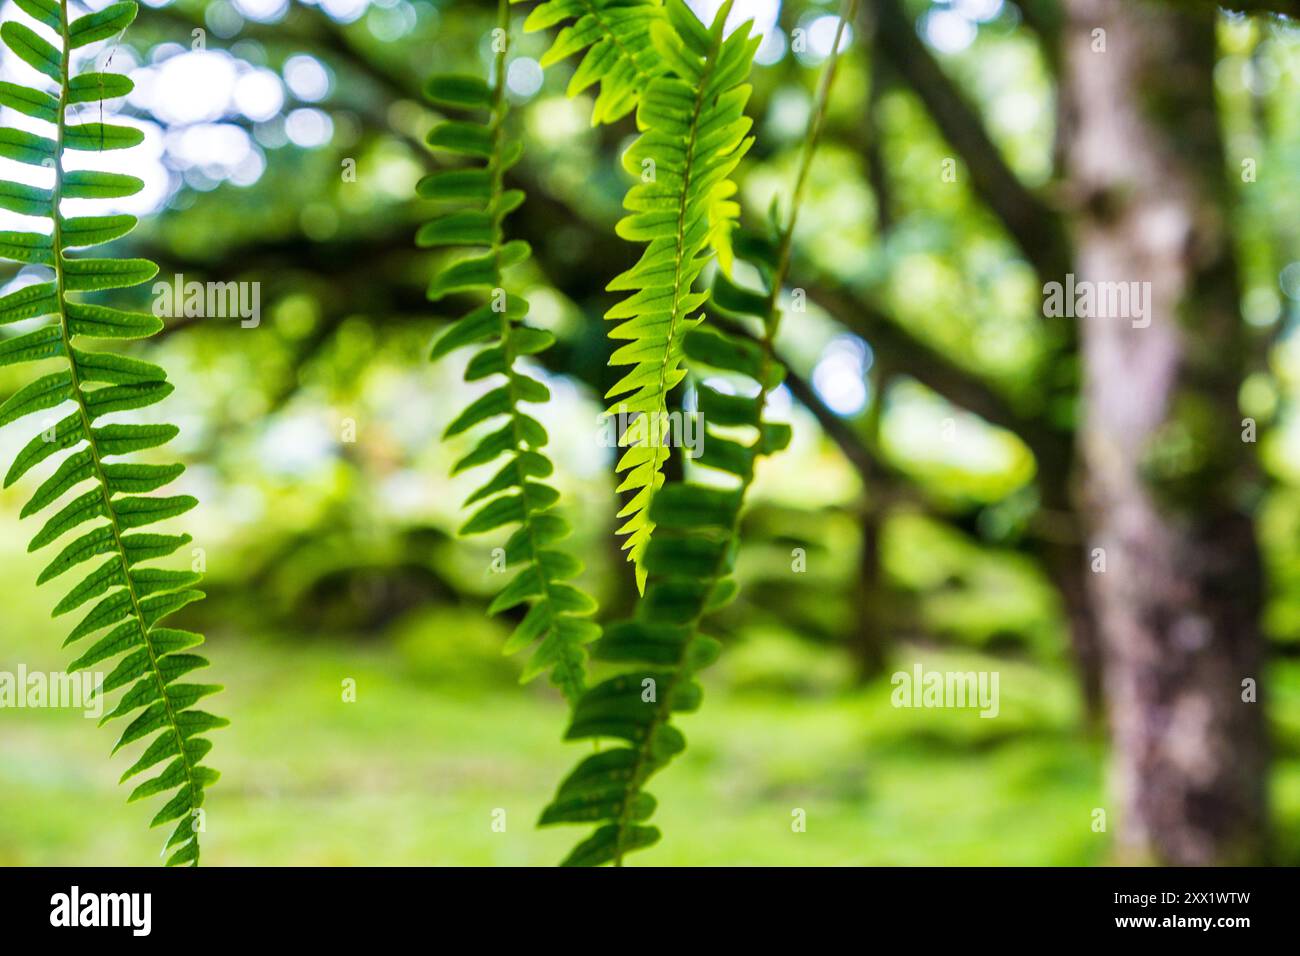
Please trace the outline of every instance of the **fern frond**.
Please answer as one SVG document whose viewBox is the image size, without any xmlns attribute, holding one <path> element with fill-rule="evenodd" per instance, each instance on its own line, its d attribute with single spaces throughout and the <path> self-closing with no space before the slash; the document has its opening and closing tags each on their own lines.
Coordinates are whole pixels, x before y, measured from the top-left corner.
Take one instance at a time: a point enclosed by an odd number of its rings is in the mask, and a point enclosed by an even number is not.
<svg viewBox="0 0 1300 956">
<path fill-rule="evenodd" d="M 581 562 L 556 545 L 571 529 L 552 509 L 560 495 L 544 481 L 554 470 L 543 449 L 549 439 L 543 425 L 520 407 L 549 400 L 549 389 L 518 366 L 518 359 L 542 352 L 554 342 L 551 333 L 525 325 L 528 302 L 505 291 L 502 272 L 530 255 L 526 242 L 505 240 L 503 221 L 525 198 L 521 191 L 504 189 L 503 175 L 522 155 L 522 146 L 505 138 L 505 43 L 496 57 L 493 85 L 475 77 L 435 75 L 425 87 L 426 96 L 438 107 L 463 111 L 486 119 L 447 121 L 432 129 L 427 142 L 437 150 L 483 163 L 433 173 L 418 184 L 419 195 L 448 204 L 448 209 L 418 230 L 417 245 L 463 247 L 477 250 L 444 266 L 432 281 L 428 296 L 433 302 L 453 293 L 485 293 L 488 300 L 455 322 L 434 344 L 431 357 L 434 361 L 463 346 L 485 345 L 466 365 L 466 381 L 497 379 L 501 383 L 470 404 L 445 430 L 448 438 L 490 421 L 498 422 L 453 468 L 453 474 L 506 458 L 494 475 L 465 500 L 479 508 L 459 531 L 469 535 L 515 526 L 505 548 L 505 567 L 518 571 L 490 603 L 489 614 L 527 603 L 530 607 L 505 645 L 506 654 L 537 645 L 521 677 L 526 681 L 545 671 L 570 701 L 578 699 L 585 687 L 586 645 L 598 637 L 601 629 L 590 619 L 597 602 L 571 582 L 582 570 Z M 508 28 L 507 5 L 500 0 L 502 37 Z"/>
<path fill-rule="evenodd" d="M 785 449 L 792 437 L 790 426 L 763 419 L 768 394 L 784 379 L 785 370 L 774 357 L 774 343 L 781 319 L 777 303 L 788 268 L 797 213 L 835 74 L 840 38 L 856 9 L 856 0 L 844 0 L 832 53 L 823 72 L 786 223 L 774 237 L 738 232 L 733 249 L 766 283 L 758 290 L 739 285 L 720 269 L 710 291 L 712 308 L 741 325 L 759 325 L 762 338 L 694 326 L 684 334 L 682 350 L 693 363 L 718 369 L 745 383 L 735 394 L 699 383 L 699 407 L 707 432 L 697 464 L 729 477 L 729 487 L 677 481 L 662 488 L 650 506 L 650 519 L 658 528 L 643 557 L 649 583 L 632 619 L 611 625 L 592 650 L 595 659 L 632 667 L 592 687 L 576 704 L 566 739 L 613 737 L 627 744 L 586 757 L 563 782 L 538 824 L 595 823 L 598 828 L 572 851 L 562 865 L 621 864 L 626 853 L 656 844 L 661 832 L 648 822 L 657 800 L 644 790 L 648 779 L 685 748 L 685 738 L 671 722 L 673 713 L 697 710 L 703 696 L 695 675 L 717 658 L 721 644 L 700 630 L 705 616 L 734 599 L 738 589 L 731 575 L 739 545 L 739 519 L 757 460 Z M 735 439 L 736 432 L 748 433 L 748 440 Z"/>
<path fill-rule="evenodd" d="M 158 268 L 147 260 L 68 255 L 125 235 L 137 222 L 127 214 L 64 218 L 61 200 L 122 197 L 137 193 L 144 183 L 133 177 L 105 172 L 64 170 L 66 150 L 96 151 L 131 147 L 143 139 L 138 129 L 75 120 L 75 105 L 129 92 L 132 83 L 125 76 L 86 72 L 70 77 L 75 50 L 121 32 L 135 18 L 136 3 L 120 2 L 69 22 L 67 0 L 17 0 L 20 8 L 53 34 L 54 40 L 16 21 L 0 25 L 0 37 L 12 52 L 53 81 L 54 92 L 8 83 L 0 85 L 0 102 L 52 126 L 52 136 L 0 128 L 0 156 L 27 165 L 54 169 L 51 189 L 0 182 L 0 208 L 50 221 L 50 232 L 0 232 L 0 256 L 50 270 L 51 278 L 0 297 L 0 326 L 24 320 L 54 319 L 26 333 L 0 341 L 0 365 L 35 362 L 54 366 L 0 404 L 0 426 L 71 402 L 74 411 L 44 428 L 21 450 L 3 480 L 6 488 L 46 459 L 70 451 L 22 510 L 23 517 L 43 511 L 83 484 L 91 485 L 54 512 L 30 543 L 29 551 L 45 548 L 78 529 L 39 575 L 39 585 L 98 557 L 108 556 L 62 598 L 53 613 L 58 617 L 99 599 L 65 640 L 65 647 L 100 634 L 67 669 L 72 672 L 117 662 L 97 692 L 127 689 L 101 723 L 131 716 L 113 751 L 149 737 L 152 741 L 121 778 L 123 782 L 166 761 L 160 773 L 135 787 L 128 800 L 170 793 L 151 826 L 178 821 L 165 846 L 169 865 L 199 863 L 197 812 L 218 772 L 202 764 L 212 746 L 203 734 L 228 722 L 194 706 L 221 687 L 212 684 L 180 682 L 181 677 L 209 664 L 192 650 L 203 641 L 201 635 L 161 625 L 169 615 L 201 597 L 198 574 L 142 566 L 148 561 L 169 555 L 192 540 L 185 534 L 128 533 L 189 511 L 197 502 L 191 496 L 148 496 L 180 474 L 182 466 L 107 461 L 134 451 L 160 446 L 178 433 L 173 425 L 100 424 L 109 413 L 146 407 L 162 400 L 174 389 L 162 368 L 138 359 L 84 348 L 85 339 L 142 339 L 162 329 L 160 320 L 87 302 L 74 294 L 134 286 L 153 278 Z"/>
<path fill-rule="evenodd" d="M 545 68 L 576 54 L 586 52 L 568 84 L 567 95 L 573 97 L 596 84 L 601 85 L 592 111 L 592 125 L 615 122 L 633 110 L 650 81 L 664 72 L 666 65 L 651 47 L 650 33 L 652 24 L 663 19 L 663 8 L 658 0 L 547 0 L 534 8 L 524 23 L 524 31 L 531 32 L 566 23 L 540 61 Z"/>
<path fill-rule="evenodd" d="M 725 2 L 708 30 L 680 0 L 668 0 L 665 19 L 651 26 L 652 45 L 672 70 L 652 81 L 638 105 L 637 120 L 644 131 L 623 156 L 624 168 L 641 179 L 627 194 L 624 205 L 629 214 L 615 228 L 620 237 L 648 245 L 636 265 L 610 282 L 606 288 L 632 294 L 605 314 L 606 319 L 619 321 L 608 337 L 623 344 L 612 353 L 609 364 L 633 366 L 607 393 L 606 398 L 622 397 L 606 411 L 624 421 L 633 414 L 646 417 L 636 436 L 619 440 L 626 448 L 615 469 L 625 476 L 618 490 L 632 495 L 617 517 L 626 521 L 618 530 L 643 592 L 647 571 L 642 558 L 654 530 L 651 508 L 668 456 L 668 396 L 687 373 L 681 366 L 683 337 L 704 320 L 699 311 L 708 293 L 692 291 L 698 276 L 716 254 L 725 254 L 732 223 L 739 212 L 730 175 L 751 144 L 750 121 L 743 113 L 752 87 L 744 83 L 761 38 L 749 38 L 747 24 L 723 39 L 723 29 L 732 1 Z"/>
<path fill-rule="evenodd" d="M 700 407 L 707 425 L 703 453 L 696 463 L 730 476 L 732 486 L 723 488 L 690 482 L 667 483 L 656 496 L 650 512 L 657 529 L 643 556 L 649 582 L 633 618 L 610 626 L 593 648 L 594 659 L 631 667 L 589 689 L 575 706 L 566 740 L 613 737 L 627 744 L 587 756 L 563 782 L 538 824 L 598 823 L 596 831 L 573 850 L 562 865 L 581 866 L 621 861 L 625 853 L 655 844 L 661 833 L 647 822 L 657 803 L 644 787 L 649 778 L 685 748 L 685 738 L 671 722 L 673 713 L 697 710 L 703 695 L 695 674 L 715 660 L 721 648 L 718 640 L 701 632 L 702 618 L 729 602 L 737 592 L 732 573 L 737 549 L 739 515 L 758 458 L 782 450 L 791 438 L 790 426 L 762 420 L 767 393 L 781 381 L 785 371 L 770 358 L 770 353 L 751 339 L 699 327 L 686 334 L 684 348 L 690 360 L 748 379 L 749 395 L 726 394 L 706 384 L 699 385 Z M 772 298 L 733 286 L 719 273 L 714 305 L 742 306 L 735 292 L 745 294 L 744 309 L 764 317 L 771 312 Z M 739 428 L 751 433 L 747 443 L 725 435 Z"/>
<path fill-rule="evenodd" d="M 646 570 L 641 558 L 653 532 L 650 508 L 669 456 L 667 395 L 686 375 L 681 366 L 681 338 L 704 317 L 695 313 L 708 295 L 692 291 L 696 279 L 716 253 L 724 269 L 730 269 L 729 235 L 739 211 L 729 176 L 752 142 L 744 109 L 751 89 L 745 82 L 761 38 L 749 38 L 749 23 L 724 40 L 723 30 L 734 0 L 726 0 L 708 30 L 682 1 L 678 0 L 549 0 L 532 11 L 524 27 L 533 31 L 565 22 L 542 63 L 547 66 L 577 52 L 587 51 L 568 88 L 570 97 L 598 81 L 602 84 L 593 113 L 593 123 L 613 121 L 635 107 L 641 136 L 623 156 L 624 168 L 641 180 L 624 199 L 629 214 L 616 227 L 620 237 L 649 244 L 637 265 L 611 282 L 606 288 L 633 294 L 606 314 L 606 319 L 624 320 L 609 333 L 619 345 L 609 364 L 634 366 L 605 396 L 625 396 L 606 412 L 622 424 L 639 416 L 645 420 L 619 440 L 625 450 L 615 469 L 625 475 L 618 489 L 631 495 L 618 515 L 628 559 L 634 564 L 638 589 L 644 593 Z"/>
</svg>

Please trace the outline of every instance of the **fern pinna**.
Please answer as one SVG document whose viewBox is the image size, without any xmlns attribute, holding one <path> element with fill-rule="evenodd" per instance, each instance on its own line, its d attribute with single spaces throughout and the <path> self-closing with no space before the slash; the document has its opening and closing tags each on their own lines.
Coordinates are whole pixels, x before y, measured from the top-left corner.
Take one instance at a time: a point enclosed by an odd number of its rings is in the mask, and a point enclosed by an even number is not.
<svg viewBox="0 0 1300 956">
<path fill-rule="evenodd" d="M 665 71 L 666 63 L 652 47 L 650 33 L 652 24 L 663 19 L 663 9 L 658 0 L 548 0 L 533 9 L 524 24 L 524 30 L 530 32 L 565 23 L 540 62 L 544 68 L 586 51 L 568 84 L 567 96 L 574 97 L 597 83 L 600 87 L 592 111 L 592 125 L 614 122 L 632 111 L 650 82 Z"/>
<path fill-rule="evenodd" d="M 45 510 L 84 482 L 92 486 L 59 508 L 30 542 L 30 552 L 46 547 L 88 522 L 96 523 L 64 546 L 38 576 L 41 585 L 101 555 L 109 555 L 56 604 L 55 617 L 100 598 L 66 638 L 65 647 L 106 631 L 69 666 L 70 673 L 118 661 L 99 686 L 99 693 L 127 689 L 102 722 L 132 716 L 113 751 L 152 736 L 144 752 L 122 776 L 123 782 L 166 761 L 162 771 L 134 788 L 130 800 L 171 792 L 151 825 L 178 821 L 165 847 L 168 865 L 199 863 L 199 809 L 218 772 L 202 765 L 212 745 L 202 734 L 227 722 L 193 707 L 220 687 L 177 680 L 209 662 L 190 651 L 203 641 L 199 634 L 160 625 L 167 616 L 201 597 L 196 573 L 140 566 L 174 552 L 192 539 L 186 534 L 126 533 L 188 511 L 197 503 L 191 496 L 147 496 L 181 474 L 182 465 L 109 461 L 135 451 L 160 446 L 178 434 L 174 425 L 101 423 L 105 416 L 158 403 L 173 390 L 162 368 L 136 358 L 84 349 L 85 339 L 142 339 L 162 329 L 158 319 L 86 302 L 76 294 L 134 286 L 152 278 L 158 269 L 149 261 L 68 255 L 126 235 L 137 222 L 131 215 L 62 216 L 63 199 L 109 199 L 136 194 L 144 183 L 127 175 L 65 169 L 65 150 L 94 151 L 131 147 L 143 139 L 136 129 L 77 120 L 77 107 L 129 93 L 132 81 L 121 75 L 90 72 L 71 75 L 75 50 L 120 34 L 136 15 L 136 3 L 122 2 L 70 21 L 67 0 L 16 0 L 20 9 L 53 34 L 54 42 L 20 22 L 4 22 L 0 34 L 10 51 L 53 81 L 53 92 L 10 83 L 0 83 L 0 103 L 51 126 L 52 137 L 12 128 L 0 129 L 0 157 L 53 172 L 49 188 L 0 181 L 0 208 L 49 221 L 49 231 L 0 232 L 0 256 L 50 270 L 50 278 L 0 297 L 0 324 L 46 319 L 36 328 L 0 342 L 0 364 L 35 363 L 56 365 L 0 404 L 0 425 L 71 402 L 73 412 L 46 425 L 20 452 L 3 480 L 7 488 L 48 457 L 70 451 L 21 511 L 23 517 Z"/>
<path fill-rule="evenodd" d="M 529 304 L 504 290 L 502 271 L 530 255 L 526 242 L 505 240 L 503 221 L 525 199 L 522 191 L 504 188 L 504 174 L 521 157 L 522 145 L 506 139 L 505 63 L 508 31 L 508 6 L 501 0 L 496 56 L 491 85 L 476 77 L 438 75 L 426 83 L 425 94 L 436 107 L 481 114 L 485 120 L 449 120 L 434 127 L 426 141 L 439 152 L 483 163 L 433 172 L 418 183 L 418 195 L 452 207 L 420 228 L 415 239 L 421 247 L 469 247 L 484 250 L 450 261 L 434 278 L 427 294 L 432 302 L 458 293 L 485 293 L 487 300 L 456 321 L 433 345 L 434 361 L 463 346 L 486 344 L 466 365 L 466 381 L 497 378 L 502 382 L 473 402 L 446 428 L 448 438 L 491 420 L 505 420 L 453 466 L 453 474 L 506 457 L 504 465 L 465 500 L 465 506 L 483 503 L 459 531 L 468 535 L 516 525 L 505 547 L 505 568 L 519 570 L 489 605 L 490 614 L 528 603 L 529 607 L 505 646 L 506 654 L 537 644 L 523 675 L 525 681 L 549 669 L 552 680 L 572 702 L 584 691 L 586 644 L 600 636 L 600 628 L 588 618 L 596 609 L 595 600 L 569 582 L 583 570 L 579 560 L 554 545 L 569 533 L 568 523 L 551 509 L 558 499 L 557 490 L 544 483 L 553 466 L 542 450 L 548 439 L 545 428 L 520 405 L 548 401 L 548 387 L 519 368 L 518 359 L 543 352 L 554 340 L 550 333 L 524 324 Z"/>
<path fill-rule="evenodd" d="M 736 333 L 696 327 L 685 333 L 683 351 L 692 363 L 717 369 L 730 377 L 728 389 L 698 384 L 699 409 L 706 422 L 704 449 L 696 464 L 728 477 L 705 484 L 689 481 L 667 483 L 649 509 L 658 530 L 643 555 L 649 583 L 632 619 L 610 625 L 593 648 L 593 658 L 627 668 L 590 688 L 576 704 L 566 740 L 613 737 L 627 744 L 587 756 L 562 783 L 538 823 L 597 823 L 597 830 L 570 853 L 563 865 L 621 864 L 625 853 L 655 844 L 661 836 L 657 827 L 648 824 L 657 802 L 644 788 L 649 778 L 685 748 L 685 737 L 670 723 L 673 713 L 696 710 L 703 696 L 695 674 L 717 658 L 721 643 L 700 631 L 703 618 L 735 597 L 737 587 L 731 574 L 739 544 L 738 527 L 742 506 L 758 459 L 785 449 L 791 438 L 790 426 L 763 419 L 768 394 L 784 379 L 785 370 L 774 358 L 774 343 L 781 319 L 778 301 L 789 264 L 796 215 L 831 87 L 844 23 L 853 16 L 855 0 L 848 1 L 823 75 L 785 225 L 775 236 L 738 232 L 733 250 L 763 281 L 763 289 L 750 289 L 717 272 L 711 291 L 711 306 L 742 328 Z"/>
</svg>

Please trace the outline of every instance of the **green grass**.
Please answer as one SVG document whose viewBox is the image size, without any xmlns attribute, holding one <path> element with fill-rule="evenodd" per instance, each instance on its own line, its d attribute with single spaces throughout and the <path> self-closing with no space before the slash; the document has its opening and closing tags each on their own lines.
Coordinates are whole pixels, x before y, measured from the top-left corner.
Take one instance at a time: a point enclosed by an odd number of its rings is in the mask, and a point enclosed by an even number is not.
<svg viewBox="0 0 1300 956">
<path fill-rule="evenodd" d="M 589 745 L 560 742 L 563 706 L 548 688 L 442 682 L 391 647 L 224 637 L 211 646 L 212 678 L 228 685 L 218 708 L 234 722 L 216 736 L 212 761 L 224 775 L 209 797 L 204 853 L 207 864 L 287 865 L 551 864 L 558 861 L 586 828 L 535 829 L 533 823 L 562 776 Z M 915 712 L 910 721 L 888 706 L 888 684 L 857 692 L 805 697 L 731 690 L 721 679 L 712 685 L 702 713 L 681 720 L 692 746 L 654 782 L 665 841 L 635 859 L 646 864 L 1080 863 L 1097 861 L 1105 846 L 1086 826 L 1100 786 L 1096 754 L 1064 730 L 988 737 L 974 713 Z M 164 833 L 145 831 L 149 807 L 125 804 L 126 789 L 115 783 L 128 758 L 106 759 L 114 734 L 72 710 L 5 711 L 0 783 L 0 864 L 154 864 Z M 0 644 L 0 667 L 21 649 L 28 668 L 58 669 L 62 653 L 51 625 L 32 622 L 32 632 Z M 343 679 L 356 680 L 357 702 L 342 702 Z M 792 811 L 806 811 L 806 832 L 792 832 Z M 506 832 L 491 828 L 496 809 L 506 810 Z"/>
<path fill-rule="evenodd" d="M 997 667 L 1001 674 L 1001 714 L 987 721 L 972 711 L 894 709 L 886 680 L 856 690 L 848 684 L 849 662 L 791 639 L 762 634 L 727 651 L 708 677 L 702 712 L 680 718 L 689 750 L 652 782 L 664 841 L 631 859 L 632 865 L 1093 864 L 1107 860 L 1109 836 L 1092 832 L 1092 808 L 1104 807 L 1101 748 L 1081 735 L 1068 673 L 970 656 L 919 655 L 927 667 Z M 551 865 L 588 832 L 583 826 L 537 830 L 533 824 L 558 782 L 591 745 L 562 743 L 563 704 L 548 686 L 513 686 L 514 663 L 497 655 L 500 634 L 475 613 L 445 610 L 398 627 L 386 642 L 292 639 L 215 630 L 209 650 L 214 667 L 203 677 L 227 685 L 212 707 L 233 723 L 216 734 L 212 762 L 224 775 L 209 796 L 203 860 L 212 865 Z M 71 710 L 0 710 L 0 865 L 155 865 L 166 833 L 146 830 L 154 801 L 128 805 L 117 779 L 132 755 L 107 756 L 116 734 Z M 0 669 L 58 670 L 70 658 L 60 646 L 66 625 L 44 617 L 56 595 L 14 583 L 0 634 Z M 1283 852 L 1294 855 L 1300 823 L 1300 768 L 1293 758 L 1278 769 L 1275 786 Z M 13 552 L 9 537 L 0 552 L 15 581 L 28 580 L 31 561 Z M 356 680 L 358 700 L 344 703 L 341 684 Z M 806 832 L 791 830 L 795 810 L 806 814 Z M 493 814 L 505 810 L 506 832 L 493 832 Z"/>
</svg>

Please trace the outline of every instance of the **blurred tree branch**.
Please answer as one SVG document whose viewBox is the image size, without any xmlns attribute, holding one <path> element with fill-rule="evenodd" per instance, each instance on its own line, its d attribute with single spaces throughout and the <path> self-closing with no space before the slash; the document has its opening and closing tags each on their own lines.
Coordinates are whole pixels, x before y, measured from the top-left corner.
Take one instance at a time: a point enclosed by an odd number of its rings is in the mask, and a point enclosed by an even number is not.
<svg viewBox="0 0 1300 956">
<path fill-rule="evenodd" d="M 258 241 L 207 256 L 183 256 L 168 248 L 145 249 L 168 272 L 205 272 L 225 278 L 255 272 L 279 286 L 314 287 L 322 318 L 307 336 L 291 344 L 298 367 L 312 360 L 351 315 L 368 315 L 380 322 L 430 316 L 413 241 L 415 222 L 403 213 L 383 232 L 320 242 L 298 235 Z M 834 283 L 800 281 L 812 298 L 840 324 L 866 339 L 892 372 L 911 376 L 953 404 L 1019 436 L 1036 456 L 1046 534 L 1037 540 L 1060 553 L 1044 561 L 1068 596 L 1078 544 L 1077 528 L 1067 501 L 1073 449 L 1071 434 L 1049 424 L 1041 407 L 1019 407 L 980 377 L 917 336 L 860 293 Z M 873 87 L 887 70 L 915 91 L 941 133 L 967 165 L 975 194 L 990 209 L 1039 275 L 1058 278 L 1069 269 L 1070 253 L 1057 211 L 1022 183 L 994 145 L 978 115 L 921 40 L 898 0 L 878 0 L 866 35 L 874 29 Z M 626 269 L 632 258 L 625 244 L 607 241 L 608 227 L 547 188 L 538 173 L 524 164 L 511 171 L 511 185 L 526 190 L 530 199 L 515 215 L 520 235 L 541 252 L 536 261 L 550 282 L 589 315 L 603 312 L 605 279 Z M 421 100 L 418 76 L 357 43 L 353 32 L 315 8 L 294 4 L 283 22 L 275 25 L 246 24 L 241 35 L 267 43 L 318 52 L 342 74 L 354 74 L 388 100 Z M 829 410 L 806 381 L 794 374 L 789 381 L 792 394 L 811 412 L 870 490 L 911 494 L 910 481 L 884 467 L 853 424 Z M 354 111 L 367 134 L 400 138 L 424 164 L 433 164 L 419 136 L 392 126 L 385 111 L 368 108 L 355 87 L 338 106 Z M 889 182 L 874 128 L 845 130 L 848 144 L 859 149 L 864 131 L 867 180 L 876 188 L 886 224 L 894 212 L 883 187 Z M 201 17 L 173 7 L 146 10 L 146 17 L 174 21 L 186 30 L 203 25 Z M 565 370 L 603 393 L 603 361 Z M 562 224 L 580 255 L 554 255 L 556 225 Z M 1059 343 L 1058 356 L 1071 355 L 1074 343 L 1068 329 Z M 283 403 L 298 386 L 292 379 L 274 401 Z M 869 99 L 867 123 L 874 123 L 878 90 Z M 193 320 L 179 320 L 168 327 L 171 332 Z"/>
<path fill-rule="evenodd" d="M 870 4 L 864 7 L 863 21 L 866 31 L 877 30 L 877 47 L 890 61 L 896 73 L 916 92 L 943 136 L 963 160 L 970 174 L 972 187 L 1005 228 L 1043 281 L 1058 279 L 1069 269 L 1070 253 L 1060 217 L 1042 199 L 1029 190 L 1007 164 L 974 108 L 970 105 L 917 34 L 912 18 L 905 12 L 899 0 L 876 0 L 873 11 Z"/>
</svg>

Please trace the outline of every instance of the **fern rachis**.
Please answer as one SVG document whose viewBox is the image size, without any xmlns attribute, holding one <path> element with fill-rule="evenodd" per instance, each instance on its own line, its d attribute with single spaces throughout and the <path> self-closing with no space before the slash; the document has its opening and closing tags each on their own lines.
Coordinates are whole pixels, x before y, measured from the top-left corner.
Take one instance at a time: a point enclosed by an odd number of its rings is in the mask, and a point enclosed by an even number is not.
<svg viewBox="0 0 1300 956">
<path fill-rule="evenodd" d="M 138 130 L 101 123 L 69 123 L 69 108 L 108 95 L 123 95 L 132 88 L 126 77 L 97 73 L 69 74 L 74 50 L 120 33 L 135 18 L 136 4 L 124 1 L 69 22 L 67 0 L 18 0 L 18 7 L 56 35 L 58 47 L 21 22 L 5 22 L 0 35 L 14 53 L 58 85 L 57 95 L 11 83 L 0 85 L 0 103 L 54 126 L 54 139 L 14 129 L 0 130 L 0 156 L 27 165 L 53 167 L 53 184 L 49 190 L 7 182 L 0 189 L 0 205 L 19 214 L 49 218 L 51 232 L 6 232 L 0 235 L 0 255 L 51 269 L 53 281 L 23 288 L 0 298 L 0 324 L 53 316 L 57 321 L 0 343 L 0 365 L 60 359 L 65 368 L 37 378 L 0 405 L 0 426 L 71 400 L 76 411 L 40 433 L 20 451 L 3 482 L 8 487 L 49 456 L 78 447 L 37 490 L 22 512 L 24 517 L 44 510 L 84 481 L 95 485 L 57 511 L 33 538 L 29 551 L 42 549 L 87 522 L 106 519 L 65 546 L 38 577 L 39 585 L 99 555 L 110 555 L 53 609 L 57 617 L 104 595 L 65 640 L 65 646 L 112 628 L 69 666 L 70 673 L 119 659 L 97 692 L 129 688 L 101 723 L 140 712 L 122 733 L 114 750 L 153 735 L 152 743 L 122 776 L 122 782 L 166 761 L 163 772 L 133 789 L 129 800 L 175 791 L 151 825 L 179 821 L 167 843 L 169 865 L 199 863 L 198 816 L 206 789 L 219 775 L 202 763 L 212 745 L 200 735 L 227 722 L 192 707 L 219 686 L 175 683 L 179 677 L 209 663 L 191 650 L 203 641 L 196 633 L 158 626 L 167 616 L 199 598 L 197 574 L 140 567 L 144 562 L 171 554 L 190 540 L 189 536 L 125 532 L 185 513 L 197 503 L 191 496 L 148 497 L 180 474 L 182 466 L 117 463 L 105 459 L 161 445 L 177 433 L 171 425 L 95 424 L 103 415 L 154 405 L 173 390 L 161 367 L 114 353 L 82 351 L 73 340 L 148 337 L 162 328 L 159 320 L 81 301 L 70 294 L 133 286 L 152 278 L 157 268 L 147 261 L 71 257 L 67 251 L 97 245 L 125 234 L 136 224 L 131 216 L 63 217 L 60 204 L 64 198 L 108 198 L 130 195 L 142 187 L 140 180 L 117 174 L 64 170 L 64 151 L 126 148 L 142 139 Z"/>
</svg>

